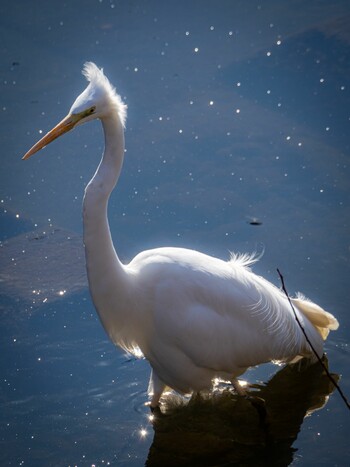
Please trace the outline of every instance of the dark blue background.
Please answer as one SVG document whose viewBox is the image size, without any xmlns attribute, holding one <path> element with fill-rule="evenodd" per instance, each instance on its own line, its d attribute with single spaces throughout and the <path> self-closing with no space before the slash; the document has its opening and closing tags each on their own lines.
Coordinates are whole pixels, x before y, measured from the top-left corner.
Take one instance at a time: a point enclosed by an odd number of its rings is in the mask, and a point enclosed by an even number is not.
<svg viewBox="0 0 350 467">
<path fill-rule="evenodd" d="M 331 370 L 342 375 L 341 385 L 350 394 L 348 286 L 349 278 L 349 89 L 350 19 L 348 1 L 147 1 L 4 1 L 0 5 L 1 77 L 1 181 L 0 186 L 2 251 L 6 259 L 6 239 L 33 228 L 45 231 L 53 226 L 81 234 L 81 201 L 84 187 L 94 172 L 104 145 L 99 121 L 80 127 L 25 163 L 20 158 L 40 136 L 66 115 L 73 101 L 86 85 L 80 72 L 85 60 L 92 60 L 102 67 L 128 105 L 125 169 L 110 203 L 109 216 L 115 244 L 122 259 L 128 261 L 140 250 L 159 245 L 181 245 L 226 258 L 230 251 L 266 251 L 254 270 L 277 284 L 276 267 L 283 271 L 290 293 L 300 291 L 338 317 L 340 328 L 325 343 Z M 152 435 L 145 403 L 149 369 L 145 361 L 130 360 L 109 343 L 97 319 L 86 288 L 49 303 L 33 303 L 33 297 L 20 295 L 10 275 L 2 274 L 0 286 L 6 285 L 1 300 L 0 460 L 2 465 L 118 465 L 144 465 Z M 349 454 L 348 437 L 349 428 L 348 412 L 337 394 L 332 395 L 326 408 L 305 420 L 296 443 L 295 463 L 309 465 L 322 458 L 326 465 L 342 465 Z M 248 380 L 267 380 L 274 370 L 270 365 L 248 375 Z M 23 272 L 29 278 L 41 265 L 34 256 L 31 269 Z M 65 270 L 55 266 L 57 290 Z M 148 437 L 140 439 L 140 428 L 147 426 Z M 250 225 L 257 218 L 262 225 Z"/>
</svg>

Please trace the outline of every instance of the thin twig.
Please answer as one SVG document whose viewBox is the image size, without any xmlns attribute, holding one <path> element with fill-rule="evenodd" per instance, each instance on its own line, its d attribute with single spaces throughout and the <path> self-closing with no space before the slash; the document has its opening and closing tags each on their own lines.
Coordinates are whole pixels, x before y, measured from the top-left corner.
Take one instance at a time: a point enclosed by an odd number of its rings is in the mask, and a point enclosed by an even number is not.
<svg viewBox="0 0 350 467">
<path fill-rule="evenodd" d="M 294 316 L 306 340 L 314 354 L 324 370 L 327 376 L 335 387 L 349 410 L 350 410 L 350 404 L 348 400 L 338 384 L 328 370 L 328 369 L 319 356 L 307 335 L 305 330 L 300 321 L 297 315 L 285 285 L 283 276 L 277 267 L 277 269 L 282 285 L 282 289 L 284 292 L 293 311 Z"/>
</svg>

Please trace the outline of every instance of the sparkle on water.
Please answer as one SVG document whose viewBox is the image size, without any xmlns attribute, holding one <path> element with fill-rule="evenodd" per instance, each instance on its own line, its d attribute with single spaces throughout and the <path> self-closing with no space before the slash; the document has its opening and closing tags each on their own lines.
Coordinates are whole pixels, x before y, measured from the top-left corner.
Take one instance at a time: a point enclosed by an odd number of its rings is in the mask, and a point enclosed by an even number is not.
<svg viewBox="0 0 350 467">
<path fill-rule="evenodd" d="M 188 457 L 196 445 L 196 428 L 202 440 L 199 450 L 208 454 L 197 465 L 213 459 L 215 434 L 241 436 L 228 430 L 240 420 L 255 428 L 250 408 L 228 396 L 226 383 L 214 381 L 214 399 L 223 397 L 213 413 L 205 400 L 180 399 L 170 392 L 163 402 L 168 419 L 149 412 L 146 395 L 149 372 L 147 362 L 126 356 L 110 344 L 97 318 L 87 290 L 81 239 L 81 197 L 102 152 L 103 140 L 99 124 L 85 125 L 48 147 L 26 164 L 19 159 L 33 142 L 64 115 L 84 83 L 79 73 L 84 59 L 92 59 L 101 65 L 128 105 L 125 162 L 120 184 L 110 200 L 109 215 L 114 240 L 123 260 L 128 261 L 140 250 L 161 245 L 186 246 L 227 259 L 227 251 L 256 251 L 262 244 L 266 253 L 253 270 L 277 284 L 276 266 L 285 274 L 290 292 L 300 290 L 337 316 L 340 322 L 339 332 L 331 334 L 326 344 L 330 370 L 342 375 L 341 383 L 346 393 L 350 393 L 347 279 L 349 275 L 348 243 L 349 169 L 348 145 L 349 105 L 349 21 L 347 1 L 338 0 L 322 5 L 315 0 L 304 2 L 301 16 L 298 2 L 286 2 L 278 9 L 275 2 L 223 2 L 219 9 L 213 2 L 134 2 L 131 6 L 122 2 L 61 2 L 54 16 L 45 7 L 29 10 L 25 1 L 3 0 L 1 22 L 6 33 L 2 49 L 3 96 L 0 115 L 3 131 L 0 205 L 3 222 L 0 241 L 1 340 L 0 346 L 3 399 L 0 404 L 1 465 L 45 466 L 50 465 L 144 465 L 149 455 L 150 464 L 163 452 L 172 452 L 173 434 L 189 439 Z M 340 466 L 350 454 L 347 436 L 350 426 L 341 401 L 318 372 L 305 382 L 269 364 L 249 371 L 241 383 L 270 397 L 273 411 L 281 400 L 276 396 L 301 388 L 292 405 L 275 412 L 277 432 L 290 427 L 281 446 L 291 443 L 283 460 L 311 466 L 318 460 Z M 238 454 L 244 445 L 268 458 L 276 452 L 260 453 L 260 437 L 242 428 L 245 438 L 231 450 Z M 223 448 L 214 455 L 219 466 Z M 228 427 L 224 422 L 233 414 L 237 414 Z M 214 424 L 202 422 L 207 413 Z M 245 456 L 234 460 L 244 465 Z M 225 407 L 224 417 L 216 418 Z M 313 377 L 320 384 L 312 386 Z"/>
</svg>

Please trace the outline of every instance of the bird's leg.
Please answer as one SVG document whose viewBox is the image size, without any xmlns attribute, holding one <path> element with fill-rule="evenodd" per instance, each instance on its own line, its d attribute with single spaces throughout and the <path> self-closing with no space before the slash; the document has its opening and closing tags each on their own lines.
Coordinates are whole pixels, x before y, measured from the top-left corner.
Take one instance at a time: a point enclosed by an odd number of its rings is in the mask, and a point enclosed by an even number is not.
<svg viewBox="0 0 350 467">
<path fill-rule="evenodd" d="M 159 401 L 164 390 L 166 386 L 159 378 L 152 368 L 148 389 L 148 394 L 151 395 L 150 408 L 152 412 L 159 408 Z"/>
<path fill-rule="evenodd" d="M 159 409 L 159 402 L 162 392 L 161 390 L 161 392 L 157 392 L 153 393 L 150 403 L 150 410 L 153 412 L 158 409 Z"/>
<path fill-rule="evenodd" d="M 257 410 L 259 418 L 261 424 L 265 429 L 267 426 L 267 412 L 266 407 L 265 400 L 257 396 L 252 396 L 248 394 L 246 390 L 242 387 L 237 379 L 233 378 L 231 382 L 235 390 L 239 396 L 243 397 L 251 403 L 253 407 Z"/>
<path fill-rule="evenodd" d="M 246 397 L 248 396 L 246 390 L 244 389 L 236 378 L 232 378 L 231 383 L 233 386 L 235 390 L 239 396 Z"/>
</svg>

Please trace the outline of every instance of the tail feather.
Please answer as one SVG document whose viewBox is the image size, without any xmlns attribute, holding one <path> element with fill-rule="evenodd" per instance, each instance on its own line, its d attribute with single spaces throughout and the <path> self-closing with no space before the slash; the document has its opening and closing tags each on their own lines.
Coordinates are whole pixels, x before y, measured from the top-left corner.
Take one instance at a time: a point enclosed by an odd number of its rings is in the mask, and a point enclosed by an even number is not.
<svg viewBox="0 0 350 467">
<path fill-rule="evenodd" d="M 319 306 L 303 297 L 304 296 L 299 295 L 298 298 L 292 299 L 292 302 L 296 307 L 311 323 L 316 329 L 325 341 L 330 331 L 338 329 L 339 325 L 338 320 L 330 313 L 324 310 Z"/>
</svg>

